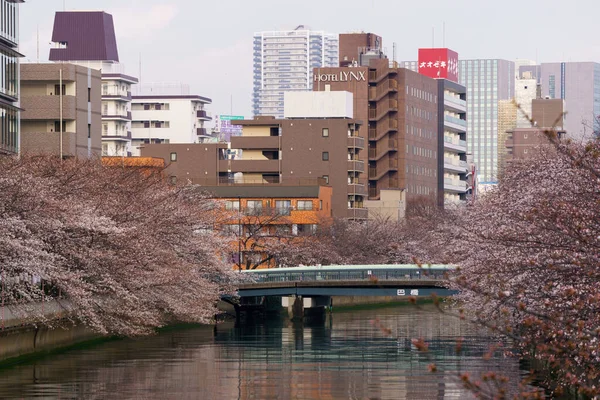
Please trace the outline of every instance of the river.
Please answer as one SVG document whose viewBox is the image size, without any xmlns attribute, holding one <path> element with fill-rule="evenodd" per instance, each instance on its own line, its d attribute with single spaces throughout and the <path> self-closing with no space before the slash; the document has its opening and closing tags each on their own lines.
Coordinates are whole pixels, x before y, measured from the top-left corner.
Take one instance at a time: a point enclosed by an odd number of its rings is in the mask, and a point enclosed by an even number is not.
<svg viewBox="0 0 600 400">
<path fill-rule="evenodd" d="M 0 398 L 93 399 L 394 399 L 467 399 L 472 397 L 461 385 L 457 377 L 459 370 L 476 375 L 491 369 L 500 370 L 517 382 L 521 373 L 517 361 L 497 354 L 490 360 L 483 360 L 483 356 L 494 341 L 477 328 L 455 318 L 440 313 L 431 306 L 420 308 L 407 305 L 367 310 L 334 311 L 324 323 L 295 324 L 279 319 L 238 328 L 226 322 L 215 329 L 211 327 L 175 329 L 147 338 L 110 341 L 45 357 L 35 361 L 0 370 Z M 409 339 L 422 337 L 431 344 L 428 354 L 417 351 Z M 465 338 L 461 355 L 455 354 L 456 339 Z M 440 371 L 435 374 L 427 371 L 433 359 Z"/>
</svg>

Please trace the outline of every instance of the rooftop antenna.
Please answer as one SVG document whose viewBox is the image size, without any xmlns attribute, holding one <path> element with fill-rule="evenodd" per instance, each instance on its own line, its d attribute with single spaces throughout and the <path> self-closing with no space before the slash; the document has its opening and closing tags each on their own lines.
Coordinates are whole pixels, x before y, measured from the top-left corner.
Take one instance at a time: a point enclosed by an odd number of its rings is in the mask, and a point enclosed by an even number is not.
<svg viewBox="0 0 600 400">
<path fill-rule="evenodd" d="M 138 82 L 141 87 L 142 79 L 142 55 L 140 51 L 139 56 L 139 65 Z"/>
<path fill-rule="evenodd" d="M 432 27 L 432 48 L 435 48 L 435 29 L 436 28 Z"/>
<path fill-rule="evenodd" d="M 396 62 L 396 58 L 397 46 L 396 42 L 393 42 L 393 50 L 392 61 L 395 62 Z"/>
<path fill-rule="evenodd" d="M 445 20 L 443 23 L 443 46 L 441 47 L 445 48 L 446 47 L 445 44 Z"/>
</svg>

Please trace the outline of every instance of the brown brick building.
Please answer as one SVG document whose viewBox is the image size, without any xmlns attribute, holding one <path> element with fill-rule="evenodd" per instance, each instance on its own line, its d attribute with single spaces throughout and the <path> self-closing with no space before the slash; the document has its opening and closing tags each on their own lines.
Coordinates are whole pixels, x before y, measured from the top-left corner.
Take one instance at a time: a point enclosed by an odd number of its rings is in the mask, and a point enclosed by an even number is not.
<svg viewBox="0 0 600 400">
<path fill-rule="evenodd" d="M 101 75 L 100 71 L 71 64 L 21 64 L 21 71 L 21 136 L 21 150 L 23 154 L 40 153 L 60 155 L 61 151 L 61 131 L 62 133 L 62 153 L 64 157 L 86 157 L 99 156 L 101 152 Z M 62 97 L 61 94 L 61 72 L 62 74 Z"/>
<path fill-rule="evenodd" d="M 530 128 L 516 128 L 507 132 L 505 145 L 506 149 L 506 162 L 509 163 L 514 160 L 525 159 L 532 157 L 542 149 L 552 149 L 553 147 L 544 132 L 546 130 L 553 130 L 557 135 L 562 136 L 565 132 L 563 128 L 564 122 L 564 103 L 562 99 L 535 99 L 532 103 L 532 118 L 534 127 Z"/>
<path fill-rule="evenodd" d="M 368 59 L 368 65 L 344 68 L 326 68 L 314 69 L 314 91 L 348 91 L 354 93 L 354 116 L 356 120 L 368 121 L 368 125 L 359 131 L 360 136 L 368 143 L 366 151 L 358 156 L 368 167 L 360 175 L 361 180 L 368 183 L 368 200 L 379 200 L 381 189 L 400 189 L 406 191 L 406 209 L 410 210 L 411 204 L 427 202 L 432 205 L 436 203 L 438 187 L 438 167 L 437 163 L 438 151 L 438 86 L 435 80 L 404 68 L 399 68 L 380 53 L 377 57 Z M 340 37 L 340 48 L 351 54 L 350 46 L 343 42 L 345 37 L 349 42 L 356 35 L 363 39 L 365 34 L 348 34 Z"/>
</svg>

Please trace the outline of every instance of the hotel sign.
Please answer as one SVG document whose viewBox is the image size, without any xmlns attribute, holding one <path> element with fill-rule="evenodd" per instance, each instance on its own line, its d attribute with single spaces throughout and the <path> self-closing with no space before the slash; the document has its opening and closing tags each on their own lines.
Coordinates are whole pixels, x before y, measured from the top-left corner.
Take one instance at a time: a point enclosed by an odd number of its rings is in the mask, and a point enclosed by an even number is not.
<svg viewBox="0 0 600 400">
<path fill-rule="evenodd" d="M 340 73 L 330 74 L 314 74 L 314 82 L 337 82 L 360 81 L 366 81 L 366 71 L 359 71 L 355 72 L 351 71 L 347 72 L 343 71 L 338 72 Z"/>
</svg>

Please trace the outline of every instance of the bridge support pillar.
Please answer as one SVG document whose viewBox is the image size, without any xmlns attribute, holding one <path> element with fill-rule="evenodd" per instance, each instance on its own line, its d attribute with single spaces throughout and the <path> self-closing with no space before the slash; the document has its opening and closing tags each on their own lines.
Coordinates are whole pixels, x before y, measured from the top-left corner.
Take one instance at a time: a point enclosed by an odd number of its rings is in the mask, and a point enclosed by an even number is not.
<svg viewBox="0 0 600 400">
<path fill-rule="evenodd" d="M 287 308 L 288 314 L 291 320 L 300 321 L 306 318 L 324 318 L 326 307 L 329 307 L 331 300 L 330 296 L 301 297 L 301 296 L 282 297 L 282 306 Z"/>
</svg>

